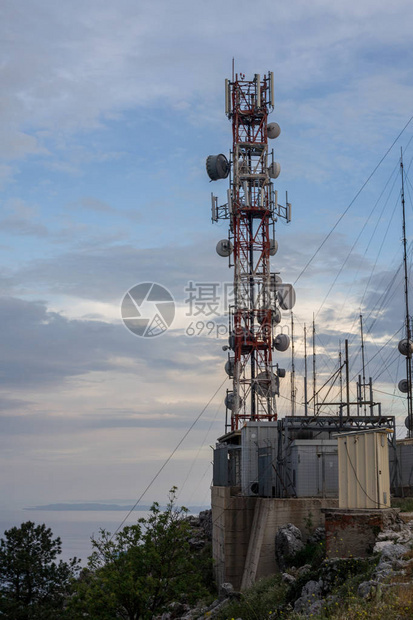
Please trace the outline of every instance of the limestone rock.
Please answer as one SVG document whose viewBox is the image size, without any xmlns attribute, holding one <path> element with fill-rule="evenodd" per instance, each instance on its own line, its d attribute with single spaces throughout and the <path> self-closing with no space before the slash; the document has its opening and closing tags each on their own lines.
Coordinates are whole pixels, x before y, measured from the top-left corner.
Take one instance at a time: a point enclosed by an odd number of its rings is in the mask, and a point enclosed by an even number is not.
<svg viewBox="0 0 413 620">
<path fill-rule="evenodd" d="M 396 571 L 402 570 L 404 568 L 408 565 L 410 561 L 405 561 L 401 559 L 395 559 L 397 560 L 393 560 L 392 565 L 393 570 Z"/>
<path fill-rule="evenodd" d="M 375 597 L 377 593 L 378 585 L 376 581 L 371 580 L 371 581 L 362 582 L 358 588 L 358 595 L 362 598 L 369 600 Z"/>
<path fill-rule="evenodd" d="M 311 580 L 306 583 L 302 589 L 300 597 L 296 601 L 294 605 L 294 611 L 298 613 L 302 613 L 303 612 L 308 613 L 310 608 L 321 596 L 321 587 L 318 581 Z"/>
<path fill-rule="evenodd" d="M 324 602 L 321 600 L 315 600 L 309 607 L 307 613 L 308 616 L 315 616 L 319 614 L 322 610 L 324 606 Z"/>
<path fill-rule="evenodd" d="M 275 539 L 275 552 L 277 563 L 281 570 L 286 568 L 288 559 L 295 555 L 300 550 L 303 548 L 304 544 L 302 540 L 302 535 L 299 529 L 291 523 L 288 524 L 280 528 L 277 533 Z"/>
<path fill-rule="evenodd" d="M 326 531 L 324 526 L 320 526 L 315 529 L 315 530 L 312 535 L 308 538 L 308 543 L 312 544 L 316 544 L 321 542 L 325 540 L 326 538 Z"/>
<path fill-rule="evenodd" d="M 378 534 L 377 539 L 379 541 L 383 541 L 385 540 L 390 541 L 394 541 L 398 539 L 399 534 L 398 532 L 386 530 L 387 531 L 383 531 Z"/>
<path fill-rule="evenodd" d="M 379 564 L 374 572 L 374 575 L 378 581 L 381 581 L 386 578 L 395 571 L 393 571 L 392 563 L 388 562 L 381 562 L 383 563 L 379 563 Z"/>
<path fill-rule="evenodd" d="M 374 546 L 373 551 L 373 553 L 381 553 L 385 548 L 391 544 L 392 544 L 390 541 L 386 540 L 382 541 L 377 541 Z"/>
<path fill-rule="evenodd" d="M 224 582 L 226 583 L 222 583 L 220 589 L 220 595 L 225 597 L 229 597 L 230 596 L 234 593 L 234 589 L 232 584 L 228 582 Z"/>
<path fill-rule="evenodd" d="M 319 596 L 321 593 L 321 585 L 319 581 L 309 580 L 304 586 L 301 593 L 301 596 L 308 597 L 315 596 Z"/>
<path fill-rule="evenodd" d="M 387 544 L 382 550 L 381 562 L 384 562 L 385 559 L 387 559 L 391 562 L 402 557 L 409 549 L 408 545 L 396 544 Z"/>
<path fill-rule="evenodd" d="M 397 524 L 390 529 L 386 529 L 377 536 L 377 539 L 379 542 L 392 541 L 395 543 L 405 544 L 413 541 L 413 534 L 412 529 L 408 525 L 402 524 Z"/>
<path fill-rule="evenodd" d="M 311 570 L 311 565 L 309 564 L 305 564 L 305 565 L 299 568 L 297 572 L 297 577 L 301 577 L 307 573 L 309 573 Z"/>
<path fill-rule="evenodd" d="M 188 540 L 188 542 L 189 544 L 192 549 L 198 550 L 202 549 L 205 545 L 205 541 L 201 538 L 193 537 Z"/>
<path fill-rule="evenodd" d="M 209 510 L 201 511 L 199 514 L 199 521 L 201 529 L 203 530 L 207 540 L 212 541 L 212 511 L 210 508 Z"/>
<path fill-rule="evenodd" d="M 296 581 L 296 578 L 293 576 L 287 573 L 282 573 L 281 577 L 282 581 L 288 585 L 290 585 Z"/>
</svg>

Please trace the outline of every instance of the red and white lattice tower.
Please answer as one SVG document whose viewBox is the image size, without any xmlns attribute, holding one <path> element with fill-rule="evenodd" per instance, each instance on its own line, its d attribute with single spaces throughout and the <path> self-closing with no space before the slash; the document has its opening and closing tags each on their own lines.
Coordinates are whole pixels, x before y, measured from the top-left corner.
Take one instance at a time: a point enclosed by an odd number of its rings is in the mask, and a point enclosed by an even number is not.
<svg viewBox="0 0 413 620">
<path fill-rule="evenodd" d="M 287 201 L 285 206 L 279 205 L 272 180 L 279 176 L 280 166 L 274 159 L 274 154 L 268 150 L 268 140 L 278 137 L 280 129 L 277 123 L 268 123 L 268 115 L 274 107 L 273 74 L 269 73 L 262 80 L 258 73 L 249 82 L 242 73 L 225 83 L 226 113 L 232 122 L 233 146 L 229 161 L 224 155 L 208 156 L 206 164 L 208 176 L 214 181 L 229 177 L 229 187 L 226 204 L 219 206 L 217 197 L 212 194 L 212 220 L 229 219 L 229 236 L 217 244 L 217 254 L 229 257 L 230 265 L 234 267 L 234 304 L 229 313 L 229 346 L 223 348 L 230 351 L 225 370 L 233 380 L 233 389 L 226 394 L 226 407 L 231 413 L 231 430 L 237 430 L 246 420 L 273 421 L 277 419 L 276 398 L 279 393 L 279 378 L 286 374 L 274 361 L 273 350 L 284 351 L 289 347 L 289 337 L 285 334 L 275 334 L 281 319 L 281 310 L 288 310 L 294 305 L 295 295 L 291 285 L 282 284 L 280 276 L 270 270 L 270 257 L 276 254 L 278 245 L 275 239 L 275 223 L 279 217 L 291 220 L 291 206 Z"/>
</svg>

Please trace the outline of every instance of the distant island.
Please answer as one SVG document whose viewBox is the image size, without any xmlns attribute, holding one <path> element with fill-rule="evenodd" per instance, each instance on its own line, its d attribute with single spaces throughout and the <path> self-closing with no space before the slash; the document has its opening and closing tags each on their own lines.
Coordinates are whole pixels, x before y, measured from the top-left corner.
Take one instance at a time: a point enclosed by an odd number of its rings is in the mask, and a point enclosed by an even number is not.
<svg viewBox="0 0 413 620">
<path fill-rule="evenodd" d="M 149 511 L 151 507 L 150 505 L 137 505 L 134 509 L 134 505 L 127 505 L 96 503 L 89 503 L 60 503 L 35 506 L 24 508 L 24 510 L 53 511 L 120 511 L 125 512 L 133 509 L 137 511 Z M 210 507 L 208 506 L 192 506 L 188 507 L 189 513 L 198 513 Z M 159 509 L 163 510 L 167 507 L 161 505 Z"/>
</svg>

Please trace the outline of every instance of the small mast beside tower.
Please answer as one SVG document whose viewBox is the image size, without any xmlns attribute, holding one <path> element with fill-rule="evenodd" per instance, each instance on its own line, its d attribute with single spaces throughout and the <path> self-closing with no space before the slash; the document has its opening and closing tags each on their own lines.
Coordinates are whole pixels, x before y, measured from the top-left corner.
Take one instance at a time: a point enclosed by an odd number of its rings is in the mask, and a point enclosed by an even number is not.
<svg viewBox="0 0 413 620">
<path fill-rule="evenodd" d="M 234 74 L 232 80 L 225 80 L 225 111 L 232 124 L 233 144 L 229 160 L 222 154 L 208 156 L 205 166 L 211 182 L 230 177 L 226 204 L 219 206 L 217 197 L 212 194 L 212 221 L 216 222 L 221 219 L 229 220 L 228 238 L 218 242 L 217 251 L 220 256 L 229 257 L 230 266 L 234 268 L 234 304 L 229 311 L 229 343 L 223 348 L 229 352 L 225 370 L 233 380 L 233 389 L 227 392 L 225 403 L 230 415 L 230 431 L 236 431 L 247 421 L 274 421 L 278 418 L 275 396 L 279 394 L 279 380 L 286 375 L 274 360 L 274 351 L 286 351 L 290 344 L 289 335 L 275 332 L 281 320 L 281 310 L 290 310 L 295 304 L 295 294 L 291 284 L 283 284 L 279 274 L 271 271 L 269 258 L 277 253 L 278 245 L 275 236 L 275 224 L 279 218 L 291 221 L 291 206 L 287 197 L 285 206 L 278 204 L 278 194 L 272 182 L 280 175 L 280 164 L 274 160 L 274 152 L 268 150 L 268 140 L 280 136 L 280 127 L 276 122 L 268 123 L 268 115 L 274 110 L 274 74 L 270 72 L 262 78 L 257 73 L 252 80 L 246 80 L 244 74 Z"/>
<path fill-rule="evenodd" d="M 400 162 L 401 184 L 402 227 L 403 235 L 403 255 L 404 277 L 405 326 L 405 337 L 399 342 L 398 347 L 399 352 L 406 357 L 406 378 L 399 381 L 398 386 L 399 390 L 407 395 L 407 416 L 405 420 L 405 425 L 408 431 L 407 436 L 409 439 L 413 437 L 413 393 L 412 370 L 412 361 L 413 345 L 411 327 L 411 320 L 409 308 L 409 281 L 407 251 L 406 220 L 404 185 L 404 176 L 403 153 L 401 152 Z"/>
</svg>

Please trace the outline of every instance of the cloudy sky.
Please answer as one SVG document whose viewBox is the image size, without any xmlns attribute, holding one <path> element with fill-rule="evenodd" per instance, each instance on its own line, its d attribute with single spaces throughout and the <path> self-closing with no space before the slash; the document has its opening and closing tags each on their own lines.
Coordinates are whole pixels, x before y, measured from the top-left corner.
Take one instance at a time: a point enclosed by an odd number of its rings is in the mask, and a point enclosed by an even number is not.
<svg viewBox="0 0 413 620">
<path fill-rule="evenodd" d="M 398 167 L 401 146 L 405 150 L 407 225 L 413 231 L 410 172 L 413 129 L 413 48 L 411 44 L 412 2 L 403 0 L 387 3 L 370 0 L 256 1 L 201 2 L 152 0 L 69 0 L 64 3 L 47 0 L 3 0 L 0 10 L 1 37 L 0 218 L 1 288 L 0 498 L 9 507 L 58 502 L 137 498 L 211 398 L 210 404 L 143 501 L 164 500 L 167 489 L 177 484 L 183 504 L 209 502 L 211 446 L 224 429 L 224 352 L 225 336 L 206 326 L 211 316 L 198 316 L 200 336 L 192 336 L 187 283 L 216 283 L 220 297 L 232 274 L 215 252 L 216 241 L 226 236 L 226 225 L 210 225 L 210 189 L 225 203 L 226 182 L 208 183 L 204 157 L 231 149 L 231 127 L 224 113 L 223 86 L 233 64 L 248 77 L 272 70 L 275 76 L 276 108 L 271 118 L 283 129 L 274 146 L 282 171 L 277 183 L 280 197 L 287 191 L 294 208 L 292 224 L 279 224 L 277 235 L 280 249 L 272 264 L 286 282 L 296 282 L 297 375 L 303 370 L 303 326 L 317 316 L 317 356 L 321 381 L 336 368 L 339 343 L 349 334 L 353 376 L 360 371 L 358 328 L 361 307 L 365 321 L 367 370 L 375 379 L 386 411 L 397 416 L 401 437 L 406 406 L 394 387 L 403 374 L 403 364 L 394 348 L 402 331 L 400 179 Z M 168 332 L 157 338 L 137 338 L 122 325 L 119 308 L 126 291 L 136 283 L 156 281 L 170 289 L 178 305 L 175 320 Z M 279 405 L 280 416 L 289 412 L 290 384 L 287 375 Z M 348 211 L 308 267 L 308 262 L 350 204 Z M 279 363 L 290 369 L 290 353 L 280 354 Z M 302 381 L 298 379 L 297 401 L 302 403 Z M 226 326 L 225 317 L 215 317 L 215 325 Z"/>
</svg>

